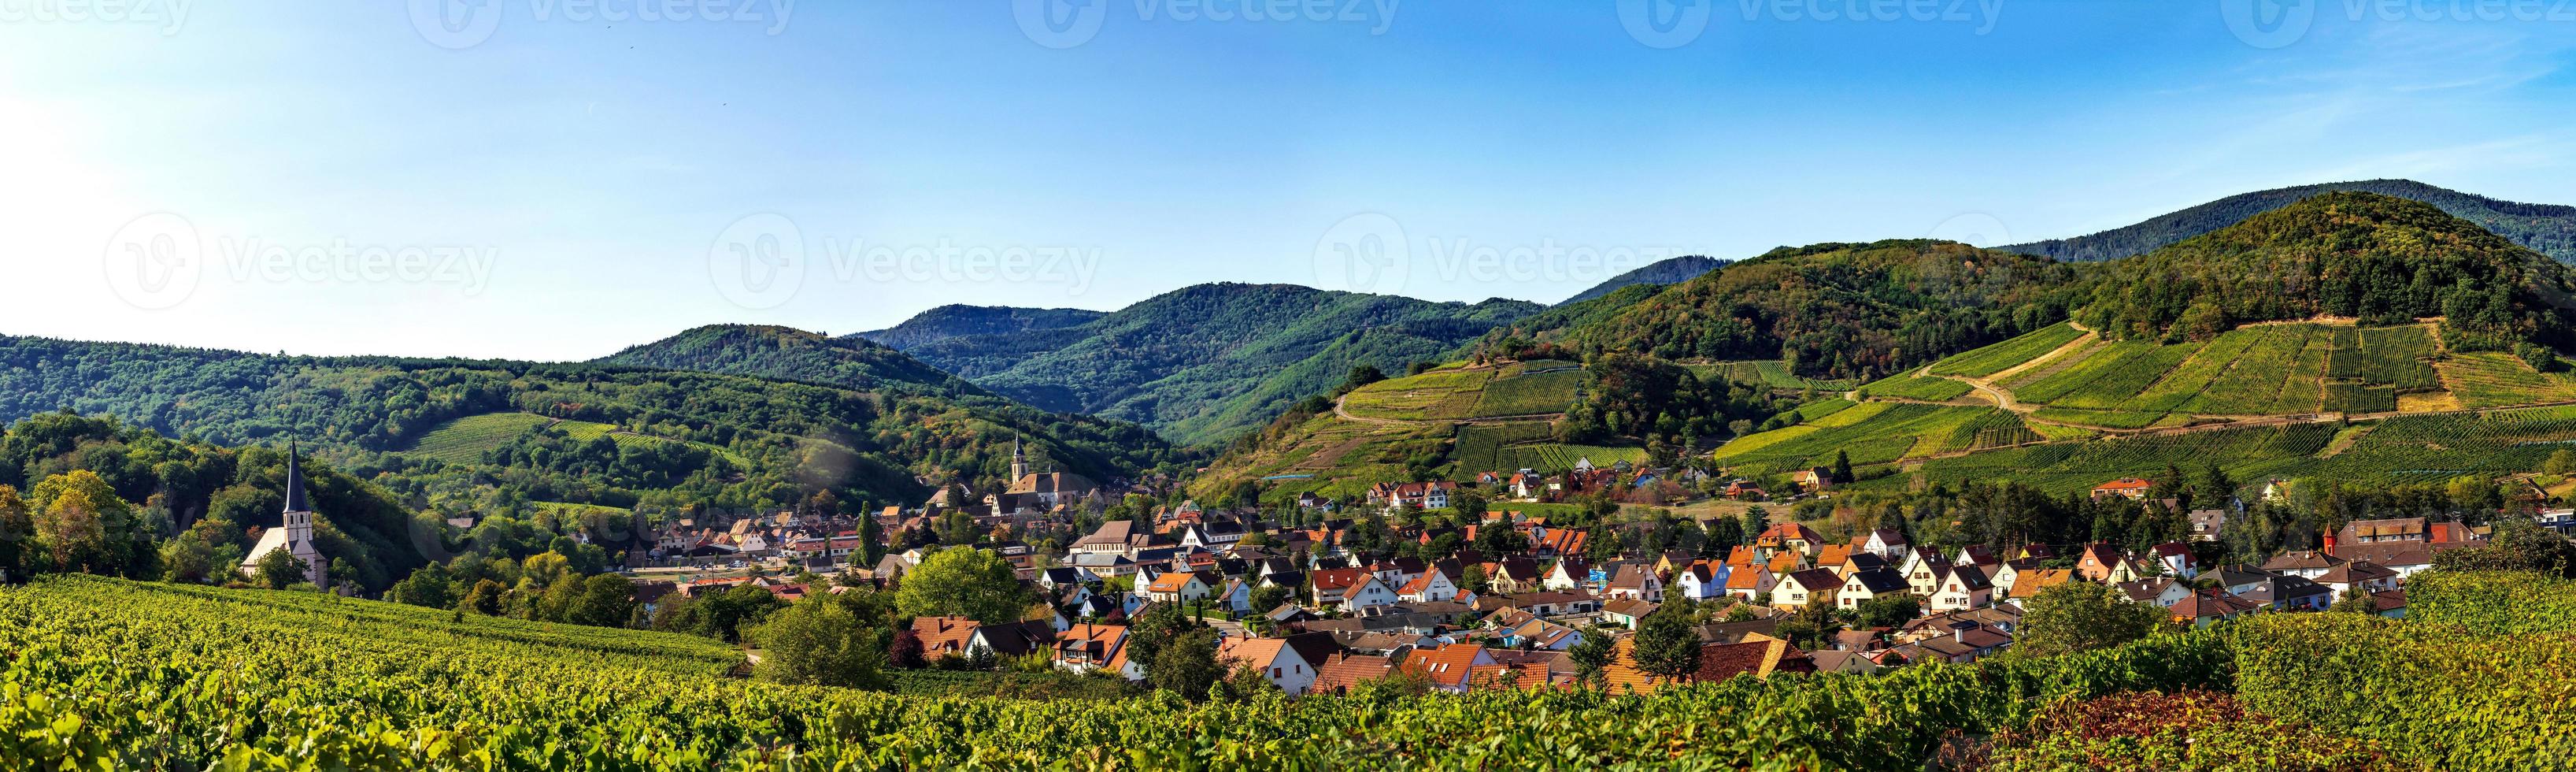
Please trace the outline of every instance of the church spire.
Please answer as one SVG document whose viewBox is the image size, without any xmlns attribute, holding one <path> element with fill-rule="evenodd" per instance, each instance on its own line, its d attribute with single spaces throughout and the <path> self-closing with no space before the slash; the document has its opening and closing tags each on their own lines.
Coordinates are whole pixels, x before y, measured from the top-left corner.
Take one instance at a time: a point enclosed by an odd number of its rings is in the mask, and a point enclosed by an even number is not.
<svg viewBox="0 0 2576 772">
<path fill-rule="evenodd" d="M 285 502 L 284 511 L 288 513 L 312 512 L 306 498 L 304 482 L 297 456 L 298 456 L 296 440 L 290 439 L 289 455 L 285 488 Z"/>
</svg>

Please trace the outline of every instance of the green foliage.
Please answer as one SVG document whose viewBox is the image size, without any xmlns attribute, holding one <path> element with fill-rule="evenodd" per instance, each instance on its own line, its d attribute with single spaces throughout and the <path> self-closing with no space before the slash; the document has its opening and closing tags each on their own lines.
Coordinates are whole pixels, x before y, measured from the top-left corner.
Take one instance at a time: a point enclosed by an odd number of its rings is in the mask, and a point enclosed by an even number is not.
<svg viewBox="0 0 2576 772">
<path fill-rule="evenodd" d="M 1667 602 L 1640 621 L 1630 655 L 1640 671 L 1667 678 L 1682 678 L 1698 671 L 1701 649 L 1691 604 L 1680 602 Z"/>
<path fill-rule="evenodd" d="M 2576 671 L 2576 654 L 2559 635 L 2489 636 L 2447 625 L 2398 622 L 2351 614 L 2260 615 L 2241 623 L 2244 642 L 2237 647 L 2237 692 L 2248 708 L 2378 743 L 2409 764 L 2445 770 L 2513 770 L 2555 768 L 2576 757 L 2576 735 L 2562 730 L 2576 718 L 2576 680 L 2564 675 Z"/>
<path fill-rule="evenodd" d="M 1498 417 L 1561 413 L 1578 398 L 1586 374 L 1578 370 L 1558 370 L 1496 379 L 1486 386 L 1470 414 L 1474 417 Z"/>
<path fill-rule="evenodd" d="M 905 574 L 896 592 L 896 604 L 904 616 L 963 616 L 989 625 L 1018 621 L 1031 602 L 1010 564 L 991 550 L 954 547 L 933 552 L 918 566 Z"/>
<path fill-rule="evenodd" d="M 1859 391 L 1863 397 L 1896 398 L 1932 402 L 1945 402 L 1968 394 L 1974 389 L 1966 382 L 1938 376 L 1916 375 L 1909 372 L 1889 377 L 1862 387 Z"/>
<path fill-rule="evenodd" d="M 1933 364 L 1929 372 L 1934 375 L 1949 375 L 1982 378 L 2037 359 L 2081 338 L 2085 333 L 2067 324 L 2060 323 L 2036 330 L 2011 339 L 1947 358 Z"/>
<path fill-rule="evenodd" d="M 2161 216 L 2133 225 L 2080 237 L 2011 246 L 2000 249 L 2073 261 L 2101 261 L 2139 255 L 2242 222 L 2255 215 L 2294 204 L 2322 193 L 2337 191 L 2361 191 L 2422 202 L 2564 262 L 2576 262 L 2576 207 L 2506 202 L 2406 180 L 2385 179 L 2300 186 L 2242 194 Z"/>
<path fill-rule="evenodd" d="M 884 657 L 874 631 L 867 628 L 855 613 L 826 594 L 814 594 L 771 615 L 754 636 L 762 647 L 762 657 L 754 671 L 757 677 L 773 683 L 883 690 L 888 684 L 881 672 Z"/>
<path fill-rule="evenodd" d="M 2013 653 L 2019 656 L 2048 656 L 2109 648 L 2147 637 L 2165 620 L 2165 610 L 2154 605 L 2131 602 L 2110 586 L 2088 582 L 2069 582 L 2046 588 L 2030 599 L 2016 629 Z"/>
</svg>

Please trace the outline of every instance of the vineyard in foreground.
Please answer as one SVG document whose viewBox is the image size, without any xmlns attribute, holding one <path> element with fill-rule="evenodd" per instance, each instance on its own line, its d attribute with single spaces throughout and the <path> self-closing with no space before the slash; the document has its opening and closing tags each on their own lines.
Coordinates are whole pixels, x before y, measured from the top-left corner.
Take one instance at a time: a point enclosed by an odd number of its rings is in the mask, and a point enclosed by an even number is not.
<svg viewBox="0 0 2576 772">
<path fill-rule="evenodd" d="M 1268 698 L 1194 705 L 1166 696 L 1077 705 L 976 696 L 913 697 L 770 685 L 733 679 L 733 652 L 693 638 L 467 618 L 367 601 L 66 578 L 0 592 L 0 769 L 982 769 L 1914 769 L 1954 740 L 2003 733 L 1994 761 L 2005 768 L 2059 768 L 2048 759 L 2104 757 L 2100 737 L 2043 737 L 2026 747 L 2011 739 L 2050 726 L 2032 720 L 2118 695 L 2225 693 L 2270 717 L 2253 733 L 2232 704 L 2210 709 L 2232 723 L 2161 743 L 2188 753 L 2186 769 L 2512 769 L 2569 758 L 2576 737 L 2555 730 L 2572 718 L 2570 651 L 2555 642 L 2571 623 L 2568 585 L 2531 590 L 2532 577 L 2431 576 L 2425 616 L 2470 625 L 2399 623 L 2340 615 L 2277 615 L 2222 629 L 2163 635 L 2113 650 L 2043 659 L 2006 657 L 1971 666 L 1925 665 L 1880 676 L 1821 675 L 1705 684 L 1640 697 L 1587 691 L 1418 696 L 1376 687 L 1349 698 Z M 2497 611 L 2511 586 L 2515 609 Z"/>
</svg>

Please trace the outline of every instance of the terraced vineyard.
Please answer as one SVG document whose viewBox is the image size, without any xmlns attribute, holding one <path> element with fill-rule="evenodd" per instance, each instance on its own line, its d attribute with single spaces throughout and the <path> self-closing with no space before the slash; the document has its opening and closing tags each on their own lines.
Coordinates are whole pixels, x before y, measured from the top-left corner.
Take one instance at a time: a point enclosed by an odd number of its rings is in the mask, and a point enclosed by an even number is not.
<svg viewBox="0 0 2576 772">
<path fill-rule="evenodd" d="M 1682 365 L 1704 381 L 1719 380 L 1762 385 L 1778 390 L 1789 391 L 1815 390 L 1829 392 L 1847 391 L 1859 385 L 1854 381 L 1803 378 L 1792 373 L 1785 362 L 1777 360 L 1738 360 L 1712 363 L 1691 363 Z"/>
<path fill-rule="evenodd" d="M 2150 342 L 2122 341 L 2096 346 L 2082 353 L 2081 358 L 2065 368 L 2047 372 L 2035 372 L 2008 384 L 2018 401 L 2066 407 L 2110 409 L 2142 392 L 2198 349 L 2197 345 L 2161 346 Z"/>
<path fill-rule="evenodd" d="M 2059 443 L 1993 451 L 1924 462 L 1917 471 L 1922 478 L 1954 484 L 2009 479 L 2058 493 L 2085 490 L 2112 478 L 2158 474 L 2169 464 L 2215 463 L 2240 479 L 2256 479 L 2297 464 L 2326 446 L 2335 432 L 2331 424 L 2288 425 L 2095 440 L 2081 443 Z M 1901 475 L 1878 482 L 1883 485 L 1905 485 L 1914 476 Z"/>
<path fill-rule="evenodd" d="M 1498 378 L 1485 384 L 1482 393 L 1471 413 L 1473 418 L 1562 413 L 1578 398 L 1586 374 L 1579 370 L 1557 370 L 1548 372 Z"/>
<path fill-rule="evenodd" d="M 534 414 L 513 412 L 469 416 L 452 420 L 428 433 L 404 453 L 430 458 L 450 464 L 471 464 L 479 462 L 485 452 L 503 445 L 537 427 L 547 424 L 551 419 Z"/>
<path fill-rule="evenodd" d="M 1548 423 L 1526 423 L 1461 425 L 1458 429 L 1453 455 L 1462 474 L 1471 474 L 1478 471 L 1513 470 L 1532 467 L 1516 463 L 1523 455 L 1517 450 L 1506 451 L 1506 447 L 1514 444 L 1546 441 L 1552 434 Z"/>
<path fill-rule="evenodd" d="M 1860 395 L 1869 398 L 1892 398 L 1934 402 L 1944 402 L 1964 396 L 1973 391 L 1973 387 L 1963 381 L 1935 376 L 1906 373 L 1880 380 L 1859 389 Z"/>
<path fill-rule="evenodd" d="M 2576 382 L 2563 375 L 2538 373 L 2527 364 L 2506 354 L 2491 352 L 2456 354 L 2436 365 L 2442 385 L 2466 408 L 2480 408 L 2576 400 Z"/>
<path fill-rule="evenodd" d="M 2487 475 L 2526 472 L 2537 468 L 2555 450 L 2576 447 L 2576 407 L 2562 406 L 2490 412 L 2396 417 L 2387 419 L 2343 452 L 2298 469 L 2300 475 L 2342 479 L 2439 480 L 2466 474 Z"/>
<path fill-rule="evenodd" d="M 1471 417 L 1493 372 L 1489 370 L 1448 369 L 1377 382 L 1353 391 L 1344 400 L 1345 409 L 1355 416 L 1404 421 L 1454 420 Z"/>
<path fill-rule="evenodd" d="M 1838 411 L 1800 425 L 1740 438 L 1721 447 L 1712 455 L 1713 463 L 1745 473 L 1769 473 L 1830 464 L 1838 453 L 1847 453 L 1854 465 L 1878 464 L 1957 451 L 2033 442 L 2043 439 L 2016 414 L 1997 409 L 1902 403 L 1871 402 Z"/>
<path fill-rule="evenodd" d="M 1930 366 L 1930 374 L 1982 378 L 2037 359 L 2083 337 L 2085 333 L 2066 323 L 2060 323 L 1998 343 L 1947 358 Z"/>
</svg>

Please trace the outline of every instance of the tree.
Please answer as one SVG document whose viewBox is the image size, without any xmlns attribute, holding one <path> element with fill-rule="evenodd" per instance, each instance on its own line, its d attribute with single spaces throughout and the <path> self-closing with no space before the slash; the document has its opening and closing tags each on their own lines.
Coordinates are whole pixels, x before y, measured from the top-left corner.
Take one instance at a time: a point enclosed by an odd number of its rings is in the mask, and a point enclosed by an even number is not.
<svg viewBox="0 0 2576 772">
<path fill-rule="evenodd" d="M 581 581 L 580 595 L 567 613 L 565 621 L 577 624 L 606 627 L 623 627 L 633 618 L 636 608 L 633 598 L 634 590 L 632 581 L 623 575 L 610 573 L 595 575 Z M 817 593 L 816 597 L 829 597 L 825 594 Z"/>
<path fill-rule="evenodd" d="M 1597 626 L 1588 626 L 1581 631 L 1581 638 L 1576 644 L 1568 649 L 1568 657 L 1575 666 L 1578 683 L 1597 686 L 1601 684 L 1607 667 L 1616 656 L 1615 640 L 1609 632 Z"/>
<path fill-rule="evenodd" d="M 2434 569 L 2449 571 L 2529 571 L 2576 578 L 2576 547 L 2525 516 L 2500 520 L 2494 524 L 2493 534 L 2486 544 L 2474 547 L 2441 551 L 2434 554 Z"/>
<path fill-rule="evenodd" d="M 908 628 L 897 632 L 889 646 L 889 658 L 894 666 L 907 669 L 920 668 L 927 664 L 924 657 L 925 648 L 917 633 Z"/>
<path fill-rule="evenodd" d="M 1853 472 L 1847 450 L 1837 450 L 1836 458 L 1832 473 L 1832 481 L 1843 485 L 1854 481 Z"/>
<path fill-rule="evenodd" d="M 929 555 L 919 566 L 904 575 L 897 591 L 897 607 L 906 616 L 963 616 L 988 625 L 1018 621 L 1031 602 L 1010 564 L 991 550 L 948 548 Z"/>
<path fill-rule="evenodd" d="M 174 583 L 201 584 L 214 574 L 216 557 L 213 549 L 193 531 L 165 543 L 160 551 L 160 561 L 163 571 L 163 580 Z"/>
<path fill-rule="evenodd" d="M 1160 650 L 1146 668 L 1147 679 L 1155 688 L 1171 690 L 1191 700 L 1203 700 L 1209 696 L 1211 688 L 1226 676 L 1226 668 L 1217 660 L 1218 636 L 1213 628 L 1199 627 L 1178 636 Z"/>
<path fill-rule="evenodd" d="M 24 582 L 27 577 L 26 544 L 34 538 L 35 530 L 27 505 L 13 486 L 0 485 L 0 578 L 13 583 Z"/>
<path fill-rule="evenodd" d="M 1344 392 L 1385 380 L 1385 376 L 1381 370 L 1372 364 L 1360 364 L 1352 367 L 1349 371 L 1342 389 Z"/>
<path fill-rule="evenodd" d="M 2014 652 L 2034 656 L 2047 656 L 2113 647 L 2149 636 L 2165 618 L 2165 609 L 2152 605 L 2131 602 L 2110 586 L 2086 582 L 2069 582 L 2045 589 L 2031 598 L 2015 632 Z"/>
<path fill-rule="evenodd" d="M 754 676 L 774 683 L 882 690 L 889 685 L 881 671 L 883 655 L 877 650 L 875 633 L 863 626 L 857 615 L 825 594 L 817 594 L 773 613 L 754 635 L 762 647 L 761 660 L 755 667 Z"/>
<path fill-rule="evenodd" d="M 273 590 L 283 590 L 295 584 L 308 581 L 309 564 L 283 548 L 268 551 L 256 563 L 257 577 L 260 585 Z"/>
<path fill-rule="evenodd" d="M 500 616 L 508 589 L 497 581 L 490 579 L 481 579 L 476 582 L 459 604 L 459 610 L 469 611 L 486 616 Z"/>
<path fill-rule="evenodd" d="M 2562 448 L 2552 452 L 2544 462 L 2540 470 L 2546 474 L 2563 475 L 2576 474 L 2576 450 Z"/>
<path fill-rule="evenodd" d="M 1265 613 L 1286 603 L 1291 599 L 1293 592 L 1290 588 L 1275 584 L 1260 586 L 1252 591 L 1251 598 L 1252 609 L 1256 614 Z"/>
<path fill-rule="evenodd" d="M 1701 643 L 1693 624 L 1690 604 L 1666 603 L 1643 619 L 1633 640 L 1631 657 L 1640 671 L 1670 679 L 1680 679 L 1696 672 L 1699 665 Z"/>
<path fill-rule="evenodd" d="M 1490 584 L 1490 579 L 1485 568 L 1481 565 L 1471 565 L 1463 568 L 1460 584 L 1461 588 L 1469 592 L 1481 595 L 1485 593 Z"/>
<path fill-rule="evenodd" d="M 404 604 L 432 608 L 455 608 L 457 600 L 454 596 L 454 580 L 443 565 L 433 562 L 415 571 L 405 579 L 396 583 L 386 594 L 387 599 Z"/>
<path fill-rule="evenodd" d="M 2365 614 L 2375 616 L 2378 612 L 2376 601 L 2372 594 L 2365 587 L 2355 587 L 2346 592 L 2329 607 L 2328 612 Z"/>
<path fill-rule="evenodd" d="M 1918 617 L 1920 613 L 1920 600 L 1909 593 L 1888 593 L 1871 598 L 1858 604 L 1860 623 L 1866 627 L 1897 627 Z"/>
</svg>

